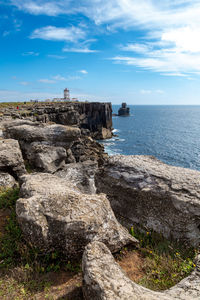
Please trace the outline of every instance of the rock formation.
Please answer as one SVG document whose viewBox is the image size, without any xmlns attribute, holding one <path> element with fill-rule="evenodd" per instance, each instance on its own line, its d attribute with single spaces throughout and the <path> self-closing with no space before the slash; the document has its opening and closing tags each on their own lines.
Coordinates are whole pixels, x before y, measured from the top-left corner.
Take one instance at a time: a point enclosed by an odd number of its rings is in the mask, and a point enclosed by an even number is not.
<svg viewBox="0 0 200 300">
<path fill-rule="evenodd" d="M 83 130 L 88 130 L 91 136 L 96 139 L 103 139 L 112 137 L 112 107 L 111 103 L 106 103 L 94 102 L 90 103 L 84 102 L 67 102 L 63 103 L 39 103 L 32 105 L 20 105 L 18 112 L 15 107 L 7 107 L 3 109 L 0 109 L 0 114 L 2 113 L 6 117 L 11 117 L 17 119 L 28 119 L 45 123 L 53 122 L 57 124 L 65 125 L 70 126 L 74 126 L 78 127 Z"/>
<path fill-rule="evenodd" d="M 22 120 L 16 120 L 14 121 L 7 121 L 2 123 L 3 129 L 3 134 L 5 138 L 12 138 L 18 140 L 24 157 L 32 168 L 39 171 L 53 173 L 62 168 L 68 163 L 81 162 L 89 160 L 97 160 L 101 164 L 102 164 L 106 156 L 103 145 L 99 144 L 90 137 L 81 135 L 81 131 L 78 127 L 53 124 L 46 124 Z"/>
<path fill-rule="evenodd" d="M 19 145 L 18 141 L 11 139 L 4 139 L 0 140 L 0 172 L 7 173 L 9 174 L 16 179 L 19 179 L 21 175 L 25 174 L 26 172 L 23 159 Z"/>
<path fill-rule="evenodd" d="M 130 108 L 126 106 L 128 105 L 126 103 L 122 103 L 122 107 L 118 110 L 118 116 L 129 116 L 130 114 Z"/>
<path fill-rule="evenodd" d="M 182 240 L 186 241 L 192 245 L 198 245 L 200 242 L 200 187 L 199 183 L 200 173 L 197 171 L 167 165 L 152 157 L 148 156 L 126 156 L 118 155 L 109 158 L 107 163 L 99 173 L 96 182 L 99 191 L 107 194 L 111 203 L 111 205 L 115 213 L 119 218 L 122 217 L 126 225 L 130 228 L 131 224 L 136 223 L 147 228 L 163 234 L 167 238 L 172 237 L 178 240 Z"/>
<path fill-rule="evenodd" d="M 111 131 L 112 127 L 112 108 L 111 103 L 100 103 L 96 102 L 90 103 L 83 103 L 72 103 L 52 104 L 43 106 L 39 105 L 34 107 L 32 111 L 33 115 L 35 115 L 37 120 L 45 122 L 54 122 L 58 124 L 69 125 L 75 125 L 80 128 L 87 129 L 91 132 L 93 138 L 100 139 L 109 138 L 113 136 Z"/>
<path fill-rule="evenodd" d="M 196 300 L 200 298 L 200 257 L 199 257 L 196 270 L 188 277 L 172 288 L 164 292 L 154 292 L 135 283 L 128 278 L 126 274 L 115 261 L 109 249 L 101 242 L 95 241 L 86 246 L 82 261 L 83 279 L 83 292 L 85 300 L 89 300 L 93 299 L 98 300 L 156 300 Z"/>
<path fill-rule="evenodd" d="M 15 178 L 8 173 L 0 172 L 0 189 L 3 188 L 15 188 L 13 187 L 17 186 L 17 182 L 16 182 Z"/>
<path fill-rule="evenodd" d="M 21 198 L 17 200 L 16 209 L 17 217 L 22 229 L 25 239 L 30 243 L 42 250 L 47 252 L 57 250 L 61 251 L 69 257 L 80 257 L 86 245 L 93 240 L 101 241 L 105 243 L 113 253 L 120 250 L 123 246 L 132 243 L 137 244 L 137 240 L 132 237 L 125 228 L 120 225 L 116 219 L 108 201 L 105 195 L 91 195 L 82 193 L 69 181 L 50 174 L 42 173 L 37 173 L 32 175 L 24 175 L 20 192 Z"/>
<path fill-rule="evenodd" d="M 166 237 L 184 241 L 191 245 L 200 245 L 200 187 L 199 182 L 200 172 L 192 170 L 169 166 L 152 157 L 144 156 L 117 156 L 109 157 L 104 152 L 104 147 L 92 139 L 112 137 L 111 105 L 104 103 L 74 103 L 50 104 L 26 107 L 26 111 L 15 112 L 7 108 L 0 124 L 0 187 L 13 187 L 20 183 L 20 197 L 16 204 L 16 214 L 25 239 L 30 243 L 46 253 L 57 250 L 63 252 L 68 257 L 80 257 L 85 249 L 83 257 L 84 295 L 86 300 L 97 299 L 105 300 L 114 299 L 148 300 L 195 299 L 200 299 L 200 268 L 198 259 L 196 271 L 173 288 L 161 293 L 151 291 L 136 284 L 130 280 L 115 261 L 111 253 L 118 251 L 127 244 L 131 243 L 138 247 L 138 241 L 129 234 L 127 230 L 121 224 L 125 224 L 129 229 L 132 224 L 136 223 L 143 227 L 162 233 Z M 30 175 L 26 174 L 24 159 L 36 172 Z M 12 121 L 9 116 L 18 119 Z"/>
<path fill-rule="evenodd" d="M 82 163 L 75 163 L 67 164 L 63 169 L 56 172 L 55 175 L 66 180 L 70 182 L 79 189 L 82 193 L 87 194 L 96 194 L 95 177 L 95 175 L 98 169 L 98 165 L 96 161 L 91 161 L 89 160 Z"/>
</svg>

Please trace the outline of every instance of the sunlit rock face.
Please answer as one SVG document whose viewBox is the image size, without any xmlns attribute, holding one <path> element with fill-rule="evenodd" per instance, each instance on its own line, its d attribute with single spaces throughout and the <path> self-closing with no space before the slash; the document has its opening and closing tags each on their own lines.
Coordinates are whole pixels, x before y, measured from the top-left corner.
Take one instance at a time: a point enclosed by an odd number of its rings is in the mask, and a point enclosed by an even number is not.
<svg viewBox="0 0 200 300">
<path fill-rule="evenodd" d="M 69 180 L 45 173 L 37 173 L 30 175 L 26 175 L 22 178 L 23 182 L 20 192 L 21 198 L 17 200 L 16 209 L 17 217 L 23 232 L 25 239 L 36 247 L 46 252 L 57 250 L 61 251 L 68 256 L 79 257 L 82 255 L 85 246 L 90 242 L 95 240 L 104 242 L 112 252 L 116 252 L 129 243 L 138 244 L 137 240 L 130 235 L 127 230 L 118 223 L 110 206 L 110 204 L 105 195 L 88 194 L 84 194 Z"/>
<path fill-rule="evenodd" d="M 122 218 L 125 223 L 128 227 L 135 223 L 163 234 L 167 238 L 172 237 L 178 240 L 186 240 L 189 244 L 197 246 L 200 242 L 200 172 L 193 170 L 177 167 L 167 165 L 158 160 L 153 157 L 147 156 L 126 156 L 118 155 L 109 158 L 106 165 L 100 170 L 96 178 L 97 190 L 108 195 L 112 207 L 117 217 Z"/>
</svg>

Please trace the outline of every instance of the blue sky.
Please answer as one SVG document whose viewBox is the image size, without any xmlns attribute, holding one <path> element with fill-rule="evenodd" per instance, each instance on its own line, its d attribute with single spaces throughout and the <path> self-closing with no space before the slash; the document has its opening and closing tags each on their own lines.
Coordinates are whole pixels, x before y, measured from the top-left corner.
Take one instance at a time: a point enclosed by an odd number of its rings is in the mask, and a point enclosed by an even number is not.
<svg viewBox="0 0 200 300">
<path fill-rule="evenodd" d="M 84 0 L 75 1 L 67 0 L 22 0 L 0 0 L 0 101 L 22 101 L 32 99 L 43 99 L 62 96 L 64 87 L 69 87 L 72 97 L 77 97 L 81 100 L 98 101 L 111 101 L 114 105 L 125 101 L 130 104 L 189 104 L 200 105 L 200 0 Z"/>
</svg>

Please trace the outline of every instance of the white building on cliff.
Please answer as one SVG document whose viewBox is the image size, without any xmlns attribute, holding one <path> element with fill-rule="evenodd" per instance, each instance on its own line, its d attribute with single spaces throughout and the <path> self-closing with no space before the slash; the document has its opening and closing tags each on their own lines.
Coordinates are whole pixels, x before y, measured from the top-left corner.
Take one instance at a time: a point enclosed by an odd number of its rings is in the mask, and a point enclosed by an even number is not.
<svg viewBox="0 0 200 300">
<path fill-rule="evenodd" d="M 70 93 L 69 89 L 65 88 L 64 91 L 64 98 L 53 98 L 53 100 L 51 101 L 56 102 L 65 102 L 70 101 Z"/>
</svg>

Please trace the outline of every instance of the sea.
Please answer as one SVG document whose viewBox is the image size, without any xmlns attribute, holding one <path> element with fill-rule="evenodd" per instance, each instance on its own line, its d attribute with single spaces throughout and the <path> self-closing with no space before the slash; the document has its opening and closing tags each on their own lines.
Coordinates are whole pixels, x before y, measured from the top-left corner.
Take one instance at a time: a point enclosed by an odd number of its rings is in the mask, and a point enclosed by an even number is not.
<svg viewBox="0 0 200 300">
<path fill-rule="evenodd" d="M 130 109 L 130 116 L 125 117 L 113 116 L 113 131 L 114 135 L 112 139 L 104 140 L 105 151 L 110 155 L 120 154 L 125 155 L 151 155 L 170 165 L 179 166 L 193 169 L 200 170 L 200 106 L 140 106 L 129 105 Z M 117 113 L 121 105 L 113 105 L 113 113 Z"/>
</svg>

